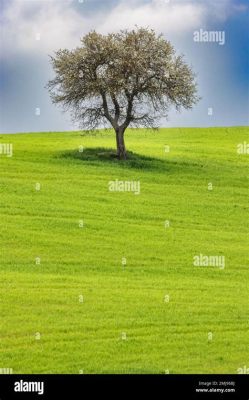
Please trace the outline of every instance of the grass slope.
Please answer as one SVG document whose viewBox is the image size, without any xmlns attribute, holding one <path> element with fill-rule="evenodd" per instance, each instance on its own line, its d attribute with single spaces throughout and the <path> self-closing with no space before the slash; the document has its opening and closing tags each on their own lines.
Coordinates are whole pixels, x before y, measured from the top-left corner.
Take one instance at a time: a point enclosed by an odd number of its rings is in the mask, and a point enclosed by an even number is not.
<svg viewBox="0 0 249 400">
<path fill-rule="evenodd" d="M 89 135 L 79 132 L 9 135 L 1 135 L 0 143 L 13 143 L 13 158 L 0 157 L 1 234 L 0 271 L 1 292 L 0 368 L 13 368 L 14 373 L 164 373 L 235 373 L 237 369 L 249 364 L 249 299 L 248 295 L 249 269 L 248 260 L 249 216 L 249 155 L 239 155 L 236 150 L 238 144 L 249 140 L 248 127 L 234 128 L 186 129 L 162 129 L 156 133 L 140 130 L 128 130 L 126 137 L 127 147 L 132 152 L 130 160 L 125 163 L 105 155 L 105 150 L 114 146 L 114 134 L 104 131 Z M 108 181 L 115 180 L 141 180 L 141 194 L 137 196 L 129 192 L 113 193 L 108 191 Z M 193 266 L 193 257 L 201 253 L 207 255 L 225 255 L 226 268 Z M 164 145 L 170 145 L 170 152 L 165 154 Z M 124 256 L 128 264 L 123 268 L 121 261 Z M 83 153 L 78 152 L 79 145 L 85 146 Z M 41 190 L 36 191 L 35 184 L 40 182 Z M 78 227 L 81 219 L 85 222 L 83 228 Z M 40 257 L 41 265 L 36 265 L 36 257 Z M 165 220 L 170 220 L 170 226 L 165 228 Z M 211 181 L 214 190 L 207 190 Z"/>
</svg>

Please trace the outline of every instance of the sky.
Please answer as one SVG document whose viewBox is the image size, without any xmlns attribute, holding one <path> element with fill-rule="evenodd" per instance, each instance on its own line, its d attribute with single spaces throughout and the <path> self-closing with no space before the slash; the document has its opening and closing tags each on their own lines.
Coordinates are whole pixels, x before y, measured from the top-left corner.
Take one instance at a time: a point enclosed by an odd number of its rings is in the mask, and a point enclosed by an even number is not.
<svg viewBox="0 0 249 400">
<path fill-rule="evenodd" d="M 198 88 L 201 100 L 193 109 L 179 113 L 172 109 L 167 120 L 161 119 L 161 126 L 170 127 L 179 127 L 240 126 L 249 125 L 249 0 L 35 0 L 0 0 L 0 133 L 55 131 L 75 130 L 79 127 L 70 121 L 70 115 L 62 112 L 60 108 L 53 105 L 45 86 L 54 75 L 48 57 L 60 48 L 72 49 L 80 45 L 80 38 L 93 29 L 103 34 L 126 28 L 131 29 L 136 26 L 153 28 L 158 34 L 162 33 L 166 39 L 171 41 L 178 54 L 184 54 L 186 61 L 190 64 L 197 75 Z"/>
</svg>

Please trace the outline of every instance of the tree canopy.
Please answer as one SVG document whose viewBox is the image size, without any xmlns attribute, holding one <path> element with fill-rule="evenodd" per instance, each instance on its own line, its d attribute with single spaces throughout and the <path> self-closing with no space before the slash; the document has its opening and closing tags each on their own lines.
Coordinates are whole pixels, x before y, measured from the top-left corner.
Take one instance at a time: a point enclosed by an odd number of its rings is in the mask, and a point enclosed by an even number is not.
<svg viewBox="0 0 249 400">
<path fill-rule="evenodd" d="M 58 50 L 51 58 L 52 65 L 55 72 L 55 78 L 49 81 L 48 86 L 53 102 L 62 105 L 65 110 L 70 110 L 73 118 L 79 122 L 82 128 L 91 130 L 105 126 L 113 127 L 116 133 L 117 149 L 117 156 L 122 159 L 126 159 L 126 151 L 124 141 L 124 133 L 127 127 L 143 127 L 157 128 L 160 119 L 167 116 L 170 107 L 174 106 L 179 112 L 182 108 L 191 109 L 198 100 L 195 76 L 191 68 L 184 60 L 183 55 L 177 55 L 171 43 L 164 39 L 163 35 L 157 35 L 154 30 L 143 28 L 138 28 L 130 31 L 126 30 L 105 35 L 92 31 L 81 39 L 81 45 L 74 50 L 62 49 Z"/>
</svg>

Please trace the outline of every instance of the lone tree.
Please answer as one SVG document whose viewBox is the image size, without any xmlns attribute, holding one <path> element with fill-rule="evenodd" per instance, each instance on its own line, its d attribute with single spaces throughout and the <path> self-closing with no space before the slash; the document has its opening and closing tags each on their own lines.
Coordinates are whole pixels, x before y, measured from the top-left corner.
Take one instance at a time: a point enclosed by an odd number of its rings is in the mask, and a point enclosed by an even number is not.
<svg viewBox="0 0 249 400">
<path fill-rule="evenodd" d="M 112 33 L 105 35 L 92 31 L 81 39 L 81 46 L 73 50 L 61 49 L 55 52 L 55 56 L 50 58 L 56 75 L 54 79 L 49 81 L 47 86 L 54 103 L 62 104 L 64 110 L 70 110 L 74 119 L 81 122 L 81 127 L 91 130 L 101 126 L 112 126 L 116 133 L 117 155 L 119 159 L 126 159 L 126 151 L 124 139 L 125 130 L 129 126 L 136 127 L 143 126 L 156 129 L 159 118 L 166 117 L 170 106 L 173 105 L 179 112 L 182 108 L 191 109 L 198 100 L 195 76 L 192 70 L 185 62 L 182 55 L 177 57 L 173 46 L 160 35 L 151 30 L 143 28 L 138 28 L 130 31 L 123 30 L 118 33 Z"/>
</svg>

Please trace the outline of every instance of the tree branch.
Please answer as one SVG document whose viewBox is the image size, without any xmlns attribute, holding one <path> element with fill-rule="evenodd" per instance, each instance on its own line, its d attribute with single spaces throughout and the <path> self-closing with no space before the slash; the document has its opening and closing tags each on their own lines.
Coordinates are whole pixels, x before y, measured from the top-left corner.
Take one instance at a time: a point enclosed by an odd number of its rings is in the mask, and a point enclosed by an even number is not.
<svg viewBox="0 0 249 400">
<path fill-rule="evenodd" d="M 115 125 L 115 120 L 114 120 L 109 112 L 106 96 L 106 93 L 103 91 L 101 91 L 102 101 L 103 99 L 103 104 L 104 114 L 105 116 L 114 128 L 115 128 L 116 124 Z"/>
<path fill-rule="evenodd" d="M 115 94 L 111 94 L 111 98 L 113 102 L 115 109 L 115 117 L 114 119 L 116 124 L 118 124 L 118 122 L 120 115 L 120 106 L 116 98 Z"/>
</svg>

